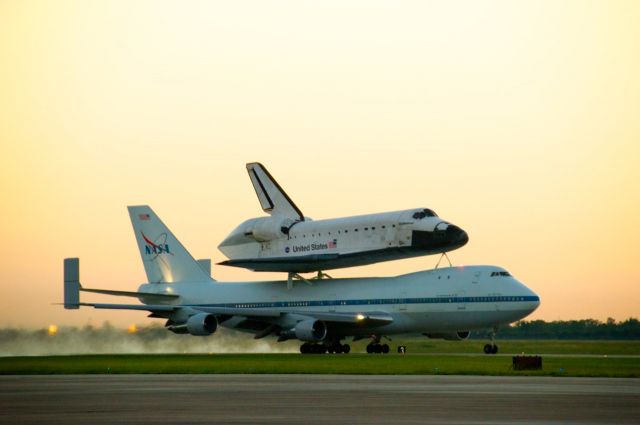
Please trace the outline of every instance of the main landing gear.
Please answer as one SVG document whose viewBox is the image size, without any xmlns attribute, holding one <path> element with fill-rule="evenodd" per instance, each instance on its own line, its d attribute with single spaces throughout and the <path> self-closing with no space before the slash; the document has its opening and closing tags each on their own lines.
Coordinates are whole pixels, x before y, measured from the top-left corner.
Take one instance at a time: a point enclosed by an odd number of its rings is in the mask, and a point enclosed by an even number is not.
<svg viewBox="0 0 640 425">
<path fill-rule="evenodd" d="M 497 354 L 498 352 L 498 347 L 495 343 L 495 335 L 497 331 L 497 328 L 493 328 L 490 334 L 490 337 L 491 341 L 489 344 L 485 344 L 483 350 L 485 354 Z"/>
<path fill-rule="evenodd" d="M 367 345 L 366 350 L 368 354 L 389 354 L 390 349 L 388 344 L 380 344 L 380 336 L 374 335 L 372 337 L 372 342 Z"/>
<path fill-rule="evenodd" d="M 300 352 L 303 354 L 324 354 L 328 353 L 333 354 L 333 353 L 340 354 L 342 353 L 347 354 L 350 352 L 350 344 L 340 344 L 340 342 L 336 342 L 327 344 L 323 343 L 314 343 L 304 342 L 300 347 Z"/>
</svg>

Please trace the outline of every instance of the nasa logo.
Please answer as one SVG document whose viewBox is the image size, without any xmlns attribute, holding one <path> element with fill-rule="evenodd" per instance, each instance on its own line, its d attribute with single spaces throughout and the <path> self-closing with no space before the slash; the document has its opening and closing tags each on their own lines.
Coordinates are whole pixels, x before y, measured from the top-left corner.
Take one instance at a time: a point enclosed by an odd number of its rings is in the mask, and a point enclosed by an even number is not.
<svg viewBox="0 0 640 425">
<path fill-rule="evenodd" d="M 289 253 L 290 252 L 290 248 L 288 247 L 289 246 L 285 247 L 285 253 Z"/>
<path fill-rule="evenodd" d="M 142 231 L 141 233 L 143 238 L 146 243 L 145 250 L 146 255 L 153 255 L 153 259 L 157 258 L 158 255 L 163 254 L 167 254 L 174 255 L 169 251 L 169 246 L 166 242 L 167 238 L 167 234 L 163 233 L 158 236 L 155 241 L 151 241 Z"/>
</svg>

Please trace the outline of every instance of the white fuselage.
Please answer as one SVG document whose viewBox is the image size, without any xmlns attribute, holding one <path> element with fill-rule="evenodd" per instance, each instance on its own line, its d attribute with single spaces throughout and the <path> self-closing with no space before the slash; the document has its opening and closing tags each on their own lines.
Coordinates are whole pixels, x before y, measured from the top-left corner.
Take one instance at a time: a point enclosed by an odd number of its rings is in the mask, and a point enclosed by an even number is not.
<svg viewBox="0 0 640 425">
<path fill-rule="evenodd" d="M 393 317 L 392 323 L 373 329 L 362 328 L 347 330 L 342 336 L 365 336 L 372 332 L 386 335 L 417 332 L 422 333 L 451 332 L 498 327 L 524 318 L 537 308 L 540 302 L 536 294 L 499 267 L 489 266 L 467 266 L 430 270 L 393 277 L 373 278 L 327 279 L 315 281 L 311 285 L 298 281 L 292 289 L 287 289 L 286 281 L 233 283 L 207 282 L 168 284 L 145 284 L 138 288 L 140 292 L 161 292 L 181 295 L 175 303 L 181 305 L 259 309 L 276 309 L 291 313 L 269 320 L 274 324 L 284 328 L 295 326 L 297 314 L 302 315 L 306 312 L 354 312 L 358 313 L 385 312 Z M 253 331 L 245 328 L 245 320 L 240 314 L 220 324 L 235 329 Z"/>
<path fill-rule="evenodd" d="M 458 248 L 467 242 L 468 237 L 462 229 L 450 224 L 426 209 L 409 210 L 314 221 L 309 219 L 296 222 L 277 216 L 255 218 L 243 222 L 219 245 L 219 249 L 230 259 L 220 264 L 244 267 L 258 271 L 305 272 L 368 264 L 383 261 L 444 252 Z"/>
</svg>

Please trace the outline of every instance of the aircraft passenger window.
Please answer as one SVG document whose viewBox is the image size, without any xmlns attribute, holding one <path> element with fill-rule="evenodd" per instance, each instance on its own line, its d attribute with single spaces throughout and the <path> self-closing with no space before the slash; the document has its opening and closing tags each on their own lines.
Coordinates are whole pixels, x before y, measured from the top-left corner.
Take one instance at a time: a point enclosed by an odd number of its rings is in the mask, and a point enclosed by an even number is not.
<svg viewBox="0 0 640 425">
<path fill-rule="evenodd" d="M 374 230 L 377 228 L 375 227 L 370 228 L 373 230 Z"/>
<path fill-rule="evenodd" d="M 383 230 L 384 229 L 387 227 L 384 225 L 381 226 Z"/>
<path fill-rule="evenodd" d="M 365 227 L 364 230 L 367 231 L 369 230 L 368 227 Z"/>
<path fill-rule="evenodd" d="M 358 232 L 358 229 L 357 228 L 353 231 Z"/>
</svg>

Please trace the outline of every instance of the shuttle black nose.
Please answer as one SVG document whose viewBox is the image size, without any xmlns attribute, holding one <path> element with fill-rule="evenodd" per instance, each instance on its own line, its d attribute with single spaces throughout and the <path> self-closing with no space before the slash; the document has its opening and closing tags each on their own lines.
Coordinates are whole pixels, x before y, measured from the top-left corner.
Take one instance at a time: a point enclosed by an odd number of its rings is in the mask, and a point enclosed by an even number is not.
<svg viewBox="0 0 640 425">
<path fill-rule="evenodd" d="M 414 230 L 412 233 L 412 246 L 415 248 L 432 253 L 440 253 L 445 252 L 462 247 L 464 245 L 468 242 L 469 238 L 466 232 L 457 226 L 449 224 L 448 223 L 446 229 L 441 230 L 427 231 Z"/>
<path fill-rule="evenodd" d="M 468 242 L 469 238 L 467 233 L 456 225 L 449 225 L 446 230 L 446 234 L 447 240 L 451 243 L 461 246 L 465 245 Z"/>
</svg>

